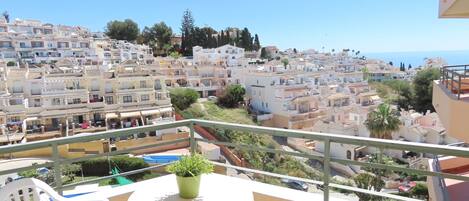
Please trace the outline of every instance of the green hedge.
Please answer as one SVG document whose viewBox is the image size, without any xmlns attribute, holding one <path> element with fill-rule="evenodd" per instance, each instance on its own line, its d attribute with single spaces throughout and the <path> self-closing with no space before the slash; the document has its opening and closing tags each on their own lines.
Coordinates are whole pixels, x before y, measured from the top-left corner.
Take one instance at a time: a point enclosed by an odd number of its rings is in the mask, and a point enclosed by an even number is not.
<svg viewBox="0 0 469 201">
<path fill-rule="evenodd" d="M 105 176 L 110 175 L 109 161 L 106 156 L 102 158 L 98 158 L 85 161 L 77 162 L 82 166 L 84 176 Z M 112 168 L 118 167 L 121 172 L 125 172 L 145 168 L 150 166 L 141 158 L 133 158 L 126 156 L 115 156 L 110 158 L 110 163 Z M 149 174 L 151 171 L 146 171 L 144 172 L 127 176 L 126 177 L 134 181 L 141 180 L 145 174 Z"/>
</svg>

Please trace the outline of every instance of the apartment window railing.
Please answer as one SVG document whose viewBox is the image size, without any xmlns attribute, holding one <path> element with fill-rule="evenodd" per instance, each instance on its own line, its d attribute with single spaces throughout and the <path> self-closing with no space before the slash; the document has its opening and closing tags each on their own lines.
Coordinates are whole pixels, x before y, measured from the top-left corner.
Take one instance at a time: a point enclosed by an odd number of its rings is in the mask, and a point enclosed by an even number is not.
<svg viewBox="0 0 469 201">
<path fill-rule="evenodd" d="M 468 73 L 469 69 L 469 65 L 455 65 L 453 66 L 445 66 L 440 69 L 440 84 L 450 91 L 452 95 L 453 94 L 459 99 L 461 99 L 461 94 L 464 94 L 469 93 L 469 77 Z"/>
<path fill-rule="evenodd" d="M 85 184 L 98 182 L 102 180 L 139 173 L 164 166 L 170 163 L 120 173 L 65 185 L 62 185 L 62 177 L 60 171 L 62 165 L 96 158 L 129 153 L 134 151 L 186 142 L 190 142 L 190 152 L 195 154 L 198 141 L 245 150 L 273 153 L 318 160 L 323 163 L 323 176 L 322 181 L 313 180 L 246 168 L 214 162 L 214 164 L 243 171 L 279 178 L 301 181 L 312 184 L 323 185 L 324 200 L 329 200 L 330 189 L 335 188 L 398 200 L 417 200 L 411 198 L 349 186 L 331 183 L 331 162 L 347 165 L 354 165 L 371 168 L 383 169 L 421 175 L 454 179 L 465 181 L 469 181 L 468 177 L 443 172 L 414 169 L 405 167 L 388 165 L 383 163 L 374 163 L 331 157 L 331 143 L 336 143 L 375 147 L 379 149 L 378 154 L 378 161 L 382 161 L 384 149 L 415 151 L 414 152 L 463 157 L 469 157 L 469 149 L 460 147 L 398 141 L 369 138 L 294 130 L 228 123 L 192 119 L 166 123 L 100 132 L 84 135 L 79 135 L 5 146 L 0 146 L 0 154 L 6 155 L 17 152 L 49 147 L 52 149 L 52 161 L 41 164 L 34 164 L 30 166 L 0 171 L 0 175 L 9 174 L 44 167 L 52 167 L 58 171 L 54 171 L 54 186 L 60 192 L 65 188 L 69 188 Z M 59 146 L 68 144 L 114 138 L 115 139 L 140 133 L 150 132 L 177 127 L 190 127 L 190 138 L 184 138 L 160 142 L 160 143 L 95 154 L 71 159 L 60 158 Z M 242 144 L 195 138 L 194 125 L 216 129 L 225 129 L 249 132 L 255 135 L 263 135 L 298 138 L 325 142 L 323 155 L 295 152 L 249 144 Z"/>
</svg>

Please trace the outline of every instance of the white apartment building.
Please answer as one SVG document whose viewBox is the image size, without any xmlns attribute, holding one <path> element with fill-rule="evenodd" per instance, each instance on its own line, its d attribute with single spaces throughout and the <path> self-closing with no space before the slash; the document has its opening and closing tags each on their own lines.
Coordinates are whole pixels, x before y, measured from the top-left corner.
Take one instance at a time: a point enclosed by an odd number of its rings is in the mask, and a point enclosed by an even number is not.
<svg viewBox="0 0 469 201">
<path fill-rule="evenodd" d="M 243 82 L 246 89 L 248 104 L 253 111 L 260 115 L 266 114 L 271 115 L 271 119 L 263 123 L 264 124 L 277 127 L 296 129 L 306 129 L 311 128 L 318 119 L 322 116 L 323 112 L 319 107 L 319 96 L 311 89 L 314 84 L 314 76 L 311 75 L 290 73 L 274 72 L 251 71 L 245 73 Z"/>
<path fill-rule="evenodd" d="M 241 48 L 230 45 L 225 45 L 216 48 L 204 49 L 202 47 L 198 46 L 193 47 L 193 60 L 195 64 L 201 65 L 205 64 L 218 65 L 233 67 L 238 66 L 242 64 L 241 62 L 244 58 L 245 53 L 244 48 Z"/>
<path fill-rule="evenodd" d="M 102 65 L 111 65 L 118 64 L 123 61 L 132 60 L 138 61 L 139 63 L 146 64 L 152 64 L 154 61 L 154 59 L 151 48 L 145 45 L 135 44 L 126 41 L 122 41 L 105 38 L 95 38 L 93 41 L 93 48 L 96 54 L 98 61 L 102 62 Z"/>
<path fill-rule="evenodd" d="M 180 87 L 193 89 L 199 93 L 201 97 L 205 98 L 205 97 L 218 95 L 230 81 L 231 77 L 231 70 L 225 66 L 212 64 L 197 64 L 192 62 L 192 60 L 185 59 L 157 58 L 155 63 L 150 65 L 142 65 L 142 67 L 150 71 L 155 75 L 163 76 L 163 84 L 169 88 L 180 88 Z"/>
<path fill-rule="evenodd" d="M 148 62 L 153 58 L 151 50 L 148 46 L 132 44 L 125 41 L 117 41 L 106 38 L 94 38 L 87 28 L 75 26 L 54 25 L 34 20 L 21 20 L 17 19 L 9 23 L 4 19 L 0 17 L 0 60 L 5 62 L 9 65 L 18 65 L 18 63 L 40 64 L 49 63 L 53 63 L 65 58 L 77 65 L 102 65 L 115 64 L 126 60 L 133 59 L 143 62 Z"/>
<path fill-rule="evenodd" d="M 3 135 L 1 144 L 25 139 L 32 140 L 71 135 L 79 133 L 122 128 L 153 124 L 166 121 L 174 121 L 174 114 L 171 104 L 169 95 L 163 82 L 163 77 L 153 75 L 148 71 L 137 66 L 135 61 L 128 61 L 110 69 L 101 68 L 97 66 L 76 66 L 70 61 L 65 59 L 58 61 L 52 65 L 37 66 L 7 67 L 5 62 L 0 63 L 1 68 L 0 93 L 0 123 Z M 15 140 L 7 139 L 8 134 L 20 137 Z"/>
</svg>

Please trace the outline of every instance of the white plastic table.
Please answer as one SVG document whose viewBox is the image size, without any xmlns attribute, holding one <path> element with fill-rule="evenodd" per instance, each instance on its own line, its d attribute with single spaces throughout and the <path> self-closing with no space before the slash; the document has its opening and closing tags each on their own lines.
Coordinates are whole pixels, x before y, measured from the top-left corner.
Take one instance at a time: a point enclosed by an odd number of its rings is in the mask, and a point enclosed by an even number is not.
<svg viewBox="0 0 469 201">
<path fill-rule="evenodd" d="M 192 200 L 201 201 L 250 201 L 254 200 L 253 192 L 255 192 L 281 198 L 281 200 L 293 200 L 297 201 L 308 200 L 323 200 L 322 194 L 316 193 L 310 193 L 272 185 L 262 183 L 243 179 L 216 174 L 202 175 L 199 197 Z M 128 201 L 181 201 L 188 200 L 179 197 L 175 175 L 168 175 L 133 184 L 138 186 L 130 197 Z M 338 201 L 342 201 L 341 199 L 331 198 L 331 200 Z"/>
</svg>

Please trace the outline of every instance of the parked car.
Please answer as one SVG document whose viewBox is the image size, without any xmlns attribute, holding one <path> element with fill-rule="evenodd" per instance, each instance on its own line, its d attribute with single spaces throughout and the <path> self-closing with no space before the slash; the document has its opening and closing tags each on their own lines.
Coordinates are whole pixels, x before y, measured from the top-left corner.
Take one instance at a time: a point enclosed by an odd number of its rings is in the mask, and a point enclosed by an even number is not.
<svg viewBox="0 0 469 201">
<path fill-rule="evenodd" d="M 416 182 L 412 181 L 408 182 L 406 182 L 402 184 L 398 187 L 399 192 L 409 192 L 412 188 L 416 186 Z"/>
<path fill-rule="evenodd" d="M 206 98 L 210 101 L 214 101 L 215 102 L 219 99 L 215 96 L 208 96 L 208 98 Z"/>
<path fill-rule="evenodd" d="M 294 180 L 282 179 L 281 181 L 286 184 L 287 184 L 288 187 L 294 189 L 304 191 L 308 191 L 308 186 L 305 182 Z"/>
</svg>

